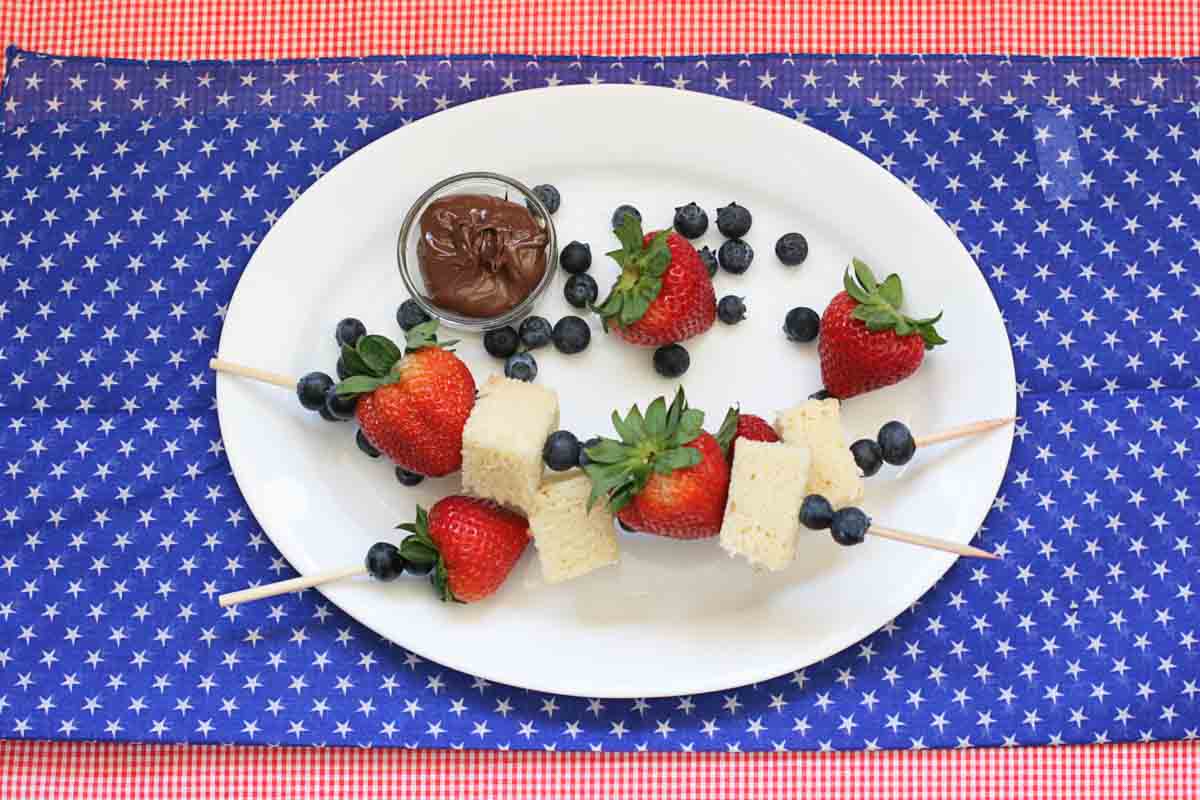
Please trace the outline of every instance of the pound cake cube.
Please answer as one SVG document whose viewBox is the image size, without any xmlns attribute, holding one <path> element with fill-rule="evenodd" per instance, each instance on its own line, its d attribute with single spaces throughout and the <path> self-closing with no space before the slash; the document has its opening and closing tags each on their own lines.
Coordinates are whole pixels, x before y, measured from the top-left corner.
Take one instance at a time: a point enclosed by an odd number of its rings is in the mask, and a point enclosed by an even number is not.
<svg viewBox="0 0 1200 800">
<path fill-rule="evenodd" d="M 809 478 L 810 456 L 807 448 L 781 443 L 761 442 L 741 439 L 736 447 L 725 514 L 719 537 L 722 548 L 730 554 L 744 556 L 754 567 L 774 571 L 785 569 L 794 558 L 800 528 L 798 516 Z"/>
<path fill-rule="evenodd" d="M 582 576 L 594 570 L 618 562 L 618 545 L 612 515 L 602 503 L 595 504 L 590 512 L 586 508 L 592 485 L 590 479 L 581 473 L 562 479 L 550 479 L 539 489 L 529 518 L 530 530 L 538 555 L 543 577 L 549 583 L 559 583 Z"/>
<path fill-rule="evenodd" d="M 845 440 L 840 421 L 840 405 L 837 399 L 809 400 L 796 407 L 777 414 L 776 428 L 785 443 L 795 446 L 808 446 L 811 460 L 807 490 L 809 494 L 825 495 L 835 509 L 859 503 L 864 495 L 864 481 Z"/>
<path fill-rule="evenodd" d="M 512 506 L 526 513 L 531 509 L 543 475 L 542 449 L 548 435 L 558 427 L 559 411 L 557 393 L 540 385 L 492 375 L 483 385 L 463 432 L 462 486 L 465 492 Z"/>
</svg>

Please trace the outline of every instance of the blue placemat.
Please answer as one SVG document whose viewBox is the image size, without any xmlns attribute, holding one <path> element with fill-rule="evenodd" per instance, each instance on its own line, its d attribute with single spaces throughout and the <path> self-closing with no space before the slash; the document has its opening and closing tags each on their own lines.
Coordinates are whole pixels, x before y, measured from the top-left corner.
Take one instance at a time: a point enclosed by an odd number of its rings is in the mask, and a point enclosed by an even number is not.
<svg viewBox="0 0 1200 800">
<path fill-rule="evenodd" d="M 61 59 L 10 51 L 4 90 L 0 225 L 0 736 L 48 738 L 599 750 L 895 749 L 1195 738 L 1200 727 L 1200 539 L 1197 520 L 1200 387 L 1200 66 L 1197 62 L 763 56 L 621 61 L 509 57 L 260 63 L 153 63 Z M 1007 318 L 1018 370 L 1021 416 L 1012 463 L 981 540 L 1006 556 L 1000 563 L 959 563 L 920 603 L 870 638 L 821 664 L 770 682 L 705 696 L 630 702 L 545 696 L 460 675 L 383 642 L 312 592 L 222 612 L 217 593 L 292 574 L 248 513 L 223 455 L 207 359 L 213 354 L 228 299 L 254 247 L 292 200 L 342 158 L 378 136 L 441 109 L 500 92 L 586 82 L 646 82 L 741 99 L 807 122 L 858 148 L 905 180 L 949 221 L 980 264 Z"/>
</svg>

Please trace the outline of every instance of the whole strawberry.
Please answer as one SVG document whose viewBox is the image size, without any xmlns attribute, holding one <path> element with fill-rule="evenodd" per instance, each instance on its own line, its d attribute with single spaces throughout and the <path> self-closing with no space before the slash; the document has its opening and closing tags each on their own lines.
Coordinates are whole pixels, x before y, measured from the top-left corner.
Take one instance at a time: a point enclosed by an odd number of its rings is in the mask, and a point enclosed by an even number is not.
<svg viewBox="0 0 1200 800">
<path fill-rule="evenodd" d="M 902 313 L 903 293 L 900 278 L 893 273 L 879 283 L 866 264 L 854 258 L 852 275 L 849 269 L 844 277 L 845 290 L 834 297 L 822 316 L 818 348 L 824 387 L 834 397 L 844 399 L 896 383 L 913 374 L 921 364 L 925 351 L 946 343 L 933 326 L 943 315 L 915 320 Z"/>
<path fill-rule="evenodd" d="M 491 501 L 464 496 L 449 496 L 435 503 L 428 512 L 418 505 L 415 523 L 397 526 L 410 533 L 401 544 L 400 553 L 406 562 L 416 567 L 415 572 L 429 571 L 432 582 L 442 600 L 467 603 L 482 600 L 497 591 L 520 558 L 529 541 L 528 523 L 525 518 Z"/>
<path fill-rule="evenodd" d="M 468 368 L 448 347 L 455 342 L 439 343 L 436 336 L 437 322 L 431 321 L 416 326 L 406 333 L 406 355 L 386 337 L 371 335 L 360 338 L 354 347 L 343 347 L 343 362 L 352 374 L 337 386 L 338 394 L 359 395 L 355 415 L 364 435 L 375 448 L 408 471 L 427 476 L 441 476 L 460 470 L 462 461 L 462 432 L 475 401 L 475 382 Z"/>
<path fill-rule="evenodd" d="M 635 405 L 624 418 L 614 412 L 613 423 L 621 440 L 606 438 L 587 448 L 588 464 L 584 469 L 594 485 L 588 506 L 602 499 L 625 525 L 640 531 L 678 539 L 695 539 L 715 536 L 721 527 L 729 484 L 728 464 L 715 438 L 703 430 L 703 412 L 688 408 L 681 388 L 668 409 L 665 398 L 659 397 L 648 406 L 644 416 Z"/>
<path fill-rule="evenodd" d="M 622 245 L 621 249 L 608 253 L 621 266 L 622 272 L 606 299 L 595 309 L 601 316 L 606 330 L 633 344 L 654 347 L 681 342 L 706 331 L 713 325 L 716 315 L 716 296 L 708 272 L 695 248 L 682 236 L 670 230 L 643 236 L 640 221 L 632 215 L 625 215 L 623 222 L 615 231 Z"/>
<path fill-rule="evenodd" d="M 736 406 L 728 411 L 716 436 L 717 441 L 726 454 L 727 462 L 732 465 L 737 440 L 742 439 L 765 442 L 777 442 L 781 439 L 772 426 L 759 416 L 740 413 Z"/>
</svg>

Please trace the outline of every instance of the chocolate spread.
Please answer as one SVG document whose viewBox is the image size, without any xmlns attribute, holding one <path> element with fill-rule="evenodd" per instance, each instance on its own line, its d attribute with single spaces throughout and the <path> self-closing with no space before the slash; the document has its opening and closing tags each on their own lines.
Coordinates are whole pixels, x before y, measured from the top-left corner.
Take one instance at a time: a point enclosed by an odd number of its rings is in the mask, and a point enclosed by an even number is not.
<svg viewBox="0 0 1200 800">
<path fill-rule="evenodd" d="M 489 195 L 459 194 L 442 197 L 429 205 L 419 218 L 420 234 L 417 252 L 428 298 L 439 307 L 471 317 L 484 318 L 494 317 L 510 310 L 531 294 L 545 274 L 548 235 L 525 206 Z"/>
</svg>

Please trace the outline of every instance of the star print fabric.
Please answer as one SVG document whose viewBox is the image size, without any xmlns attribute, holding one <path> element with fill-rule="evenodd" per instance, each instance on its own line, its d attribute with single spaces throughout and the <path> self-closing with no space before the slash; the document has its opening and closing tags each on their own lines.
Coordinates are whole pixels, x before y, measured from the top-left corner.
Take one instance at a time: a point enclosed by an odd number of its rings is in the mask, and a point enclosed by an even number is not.
<svg viewBox="0 0 1200 800">
<path fill-rule="evenodd" d="M 1195 738 L 1200 730 L 1200 547 L 1196 499 L 1200 388 L 1200 64 L 1194 61 L 775 56 L 602 60 L 496 56 L 284 62 L 154 63 L 53 57 L 10 50 L 4 88 L 0 206 L 0 735 L 17 738 L 585 750 L 705 750 L 906 749 Z M 904 181 L 944 217 L 977 260 L 1005 316 L 1016 362 L 1020 413 L 1011 465 L 979 540 L 1004 560 L 958 564 L 910 610 L 846 652 L 776 680 L 704 696 L 626 701 L 551 696 L 498 685 L 441 667 L 382 640 L 312 592 L 222 611 L 216 594 L 294 574 L 247 511 L 224 456 L 209 369 L 230 296 L 257 243 L 293 200 L 333 165 L 376 138 L 439 110 L 505 91 L 588 83 L 648 83 L 751 102 L 821 129 L 862 152 Z"/>
</svg>

